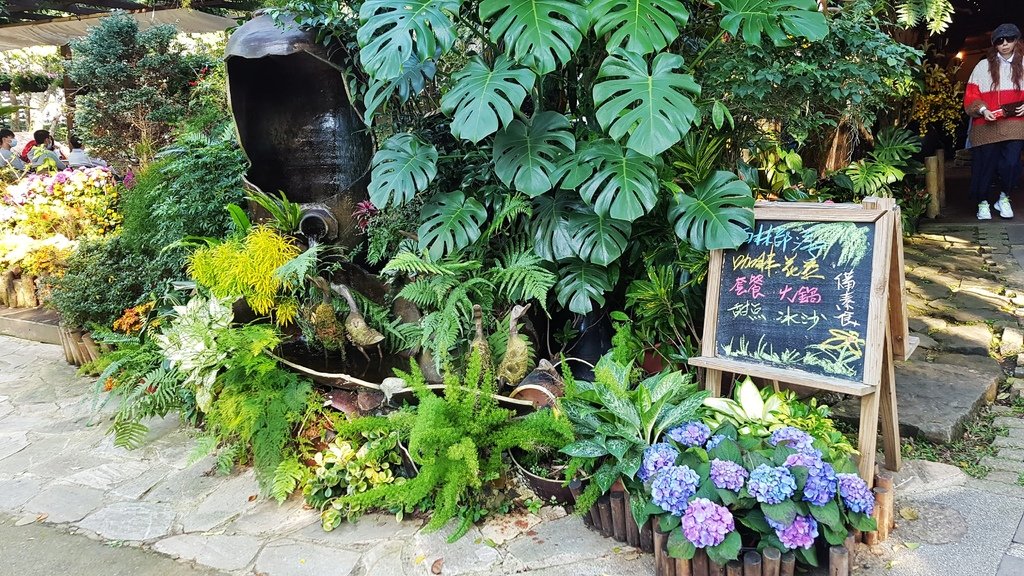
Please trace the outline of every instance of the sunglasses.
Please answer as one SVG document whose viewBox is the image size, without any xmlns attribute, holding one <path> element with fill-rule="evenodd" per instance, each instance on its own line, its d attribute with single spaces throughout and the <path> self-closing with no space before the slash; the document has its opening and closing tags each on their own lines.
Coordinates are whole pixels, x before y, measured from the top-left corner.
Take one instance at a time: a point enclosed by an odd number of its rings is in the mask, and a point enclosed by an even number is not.
<svg viewBox="0 0 1024 576">
<path fill-rule="evenodd" d="M 1002 36 L 997 38 L 993 41 L 993 45 L 997 46 L 1006 43 L 1012 43 L 1018 40 L 1018 36 Z"/>
</svg>

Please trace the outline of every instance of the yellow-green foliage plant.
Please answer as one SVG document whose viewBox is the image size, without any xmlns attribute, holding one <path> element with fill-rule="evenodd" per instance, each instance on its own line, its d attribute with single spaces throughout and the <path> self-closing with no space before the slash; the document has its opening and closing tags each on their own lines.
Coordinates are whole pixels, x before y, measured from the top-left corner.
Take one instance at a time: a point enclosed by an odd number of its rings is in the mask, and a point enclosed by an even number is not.
<svg viewBox="0 0 1024 576">
<path fill-rule="evenodd" d="M 461 523 L 448 539 L 452 542 L 464 535 L 473 522 L 472 514 L 466 511 L 478 505 L 486 483 L 500 477 L 505 468 L 504 453 L 514 447 L 529 451 L 544 447 L 557 450 L 572 441 L 573 433 L 569 421 L 546 408 L 518 419 L 512 411 L 500 407 L 493 395 L 496 386 L 494 375 L 484 367 L 480 354 L 472 353 L 463 377 L 451 371 L 446 375 L 444 396 L 440 398 L 427 388 L 424 378 L 415 362 L 411 363 L 411 373 L 398 373 L 417 393 L 419 404 L 409 438 L 409 454 L 419 468 L 418 474 L 405 482 L 378 486 L 364 492 L 343 496 L 339 503 L 361 509 L 373 508 L 396 509 L 407 512 L 426 507 L 433 511 L 427 529 L 438 530 L 457 516 Z"/>
<path fill-rule="evenodd" d="M 280 325 L 286 325 L 294 320 L 298 310 L 298 304 L 295 298 L 283 293 L 291 289 L 275 272 L 283 265 L 300 255 L 300 250 L 290 238 L 267 226 L 253 226 L 243 238 L 229 238 L 225 241 L 197 249 L 190 258 L 189 273 L 195 281 L 209 289 L 217 298 L 244 297 L 253 311 L 260 315 L 266 316 L 274 312 L 276 321 Z"/>
</svg>

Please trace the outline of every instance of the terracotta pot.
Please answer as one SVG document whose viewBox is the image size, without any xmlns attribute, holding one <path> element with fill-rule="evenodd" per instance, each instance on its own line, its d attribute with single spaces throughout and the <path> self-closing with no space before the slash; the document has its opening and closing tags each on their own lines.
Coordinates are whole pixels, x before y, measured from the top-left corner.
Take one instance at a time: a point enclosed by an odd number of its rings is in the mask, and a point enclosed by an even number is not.
<svg viewBox="0 0 1024 576">
<path fill-rule="evenodd" d="M 542 477 L 533 473 L 528 470 L 518 462 L 515 455 L 517 452 L 522 455 L 521 451 L 517 449 L 512 449 L 508 453 L 512 462 L 521 473 L 527 484 L 539 497 L 546 501 L 553 500 L 562 506 L 572 505 L 576 500 L 567 486 L 561 486 L 565 482 L 561 479 L 554 479 Z"/>
</svg>

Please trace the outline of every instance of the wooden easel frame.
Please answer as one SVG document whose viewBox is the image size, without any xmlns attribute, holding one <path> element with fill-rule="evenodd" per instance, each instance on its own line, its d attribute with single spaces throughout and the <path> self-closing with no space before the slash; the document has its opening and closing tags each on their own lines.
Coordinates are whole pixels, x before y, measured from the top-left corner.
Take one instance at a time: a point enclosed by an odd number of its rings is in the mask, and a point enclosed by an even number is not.
<svg viewBox="0 0 1024 576">
<path fill-rule="evenodd" d="M 755 217 L 759 220 L 778 220 L 820 222 L 874 222 L 872 269 L 867 325 L 863 382 L 850 381 L 797 370 L 785 369 L 718 357 L 716 343 L 724 250 L 712 250 L 709 267 L 704 331 L 700 357 L 690 359 L 689 364 L 705 368 L 705 386 L 712 396 L 721 396 L 722 372 L 742 373 L 805 387 L 849 394 L 860 398 L 860 411 L 858 449 L 860 453 L 859 474 L 869 485 L 873 485 L 879 417 L 881 424 L 886 467 L 895 471 L 901 466 L 898 414 L 895 393 L 894 361 L 907 359 L 916 347 L 916 338 L 909 338 L 904 293 L 902 227 L 899 209 L 893 198 L 867 198 L 860 204 L 833 205 L 761 202 L 755 204 Z"/>
</svg>

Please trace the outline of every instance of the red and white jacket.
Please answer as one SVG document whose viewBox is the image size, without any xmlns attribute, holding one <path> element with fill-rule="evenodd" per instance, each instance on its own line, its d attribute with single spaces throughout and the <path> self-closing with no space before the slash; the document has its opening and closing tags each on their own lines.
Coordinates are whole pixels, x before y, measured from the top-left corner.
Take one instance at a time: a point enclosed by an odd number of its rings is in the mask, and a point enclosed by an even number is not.
<svg viewBox="0 0 1024 576">
<path fill-rule="evenodd" d="M 994 85 L 989 70 L 989 62 L 987 58 L 980 61 L 971 74 L 966 89 L 964 101 L 964 109 L 973 119 L 970 135 L 970 140 L 973 146 L 989 144 L 1009 140 L 1024 140 L 1024 117 L 1016 116 L 1012 117 L 1008 116 L 991 122 L 986 120 L 980 111 L 983 106 L 989 110 L 996 111 L 1006 104 L 1024 102 L 1024 90 L 1013 85 L 1011 62 L 997 55 L 996 61 L 1000 67 L 999 86 Z M 1022 57 L 1021 53 L 1015 53 L 1013 59 Z"/>
</svg>

